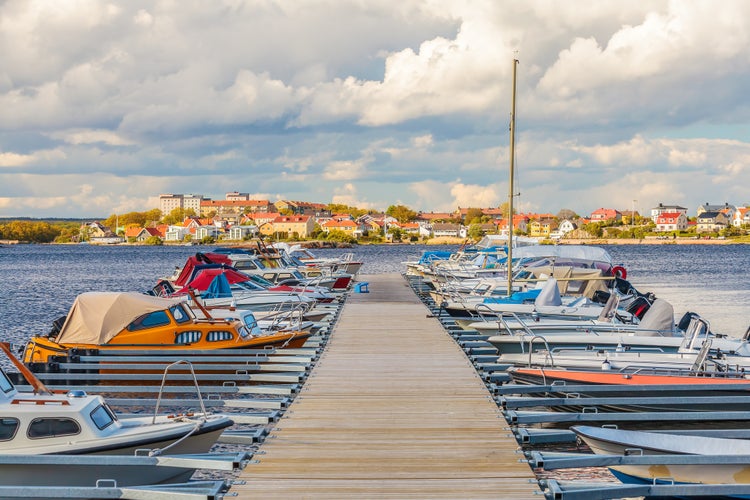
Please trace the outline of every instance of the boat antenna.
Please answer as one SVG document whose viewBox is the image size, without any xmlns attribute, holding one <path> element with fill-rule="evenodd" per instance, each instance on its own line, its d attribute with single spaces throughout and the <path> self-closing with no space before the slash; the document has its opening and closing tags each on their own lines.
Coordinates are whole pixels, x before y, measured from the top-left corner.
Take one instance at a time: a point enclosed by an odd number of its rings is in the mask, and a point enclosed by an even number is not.
<svg viewBox="0 0 750 500">
<path fill-rule="evenodd" d="M 514 169 L 515 147 L 515 126 L 516 104 L 516 79 L 518 60 L 514 56 L 512 64 L 512 97 L 510 123 L 509 174 L 508 214 L 507 266 L 508 284 L 508 296 L 512 296 L 512 284 L 513 278 L 512 271 L 513 225 Z"/>
<path fill-rule="evenodd" d="M 31 386 L 35 394 L 40 394 L 44 393 L 52 395 L 53 391 L 46 387 L 41 380 L 34 375 L 29 368 L 20 361 L 13 353 L 8 342 L 0 342 L 0 348 L 11 362 L 19 371 Z"/>
</svg>

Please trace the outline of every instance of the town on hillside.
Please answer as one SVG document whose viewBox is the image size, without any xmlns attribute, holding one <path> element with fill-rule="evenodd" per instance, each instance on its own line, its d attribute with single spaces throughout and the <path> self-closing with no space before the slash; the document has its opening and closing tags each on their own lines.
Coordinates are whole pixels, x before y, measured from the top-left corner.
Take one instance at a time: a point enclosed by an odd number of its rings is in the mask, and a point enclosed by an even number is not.
<svg viewBox="0 0 750 500">
<path fill-rule="evenodd" d="M 103 221 L 91 221 L 56 237 L 56 242 L 123 243 L 140 243 L 144 244 L 240 242 L 255 239 L 272 241 L 287 240 L 324 240 L 347 243 L 364 242 L 410 242 L 466 240 L 477 240 L 487 234 L 507 234 L 509 225 L 507 204 L 490 208 L 458 207 L 454 212 L 417 212 L 401 205 L 391 206 L 381 213 L 340 205 L 288 200 L 271 201 L 252 199 L 248 193 L 229 192 L 222 201 L 194 194 L 163 194 L 159 196 L 159 208 L 144 212 L 114 215 Z M 692 217 L 685 207 L 660 203 L 647 214 L 612 208 L 600 208 L 584 216 L 565 208 L 556 213 L 514 213 L 512 219 L 513 235 L 523 235 L 553 242 L 557 241 L 602 238 L 613 239 L 724 238 L 746 236 L 750 227 L 750 211 L 747 206 L 736 206 L 728 203 L 699 205 Z M 0 224 L 0 239 L 12 240 L 14 235 Z"/>
</svg>

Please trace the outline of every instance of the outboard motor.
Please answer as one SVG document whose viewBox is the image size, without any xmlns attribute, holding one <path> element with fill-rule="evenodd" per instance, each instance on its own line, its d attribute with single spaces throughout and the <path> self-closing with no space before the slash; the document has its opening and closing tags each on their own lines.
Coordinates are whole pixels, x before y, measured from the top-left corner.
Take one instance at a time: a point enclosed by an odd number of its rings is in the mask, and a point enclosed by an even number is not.
<svg viewBox="0 0 750 500">
<path fill-rule="evenodd" d="M 601 290 L 596 290 L 593 294 L 591 299 L 594 303 L 605 304 L 607 303 L 612 293 Z"/>
<path fill-rule="evenodd" d="M 67 318 L 67 316 L 61 316 L 53 321 L 51 330 L 47 333 L 48 338 L 56 337 L 59 333 Z"/>
<path fill-rule="evenodd" d="M 651 304 L 646 298 L 642 296 L 638 296 L 633 300 L 627 308 L 626 311 L 630 313 L 634 316 L 641 320 L 646 312 L 650 308 Z"/>
<path fill-rule="evenodd" d="M 677 324 L 678 330 L 685 332 L 690 324 L 693 320 L 698 318 L 700 316 L 696 313 L 690 312 L 686 312 Z"/>
</svg>

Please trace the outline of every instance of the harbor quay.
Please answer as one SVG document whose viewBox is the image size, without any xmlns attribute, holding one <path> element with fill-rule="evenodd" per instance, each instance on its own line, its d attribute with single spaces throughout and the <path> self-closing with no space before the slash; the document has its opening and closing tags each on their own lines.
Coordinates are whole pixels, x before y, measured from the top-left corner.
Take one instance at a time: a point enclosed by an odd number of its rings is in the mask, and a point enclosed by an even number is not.
<svg viewBox="0 0 750 500">
<path fill-rule="evenodd" d="M 358 275 L 360 287 L 348 297 L 318 361 L 289 408 L 274 425 L 229 492 L 239 498 L 505 498 L 512 499 L 539 498 L 542 492 L 528 463 L 518 451 L 518 445 L 502 413 L 470 359 L 433 314 L 420 301 L 401 274 Z"/>
</svg>

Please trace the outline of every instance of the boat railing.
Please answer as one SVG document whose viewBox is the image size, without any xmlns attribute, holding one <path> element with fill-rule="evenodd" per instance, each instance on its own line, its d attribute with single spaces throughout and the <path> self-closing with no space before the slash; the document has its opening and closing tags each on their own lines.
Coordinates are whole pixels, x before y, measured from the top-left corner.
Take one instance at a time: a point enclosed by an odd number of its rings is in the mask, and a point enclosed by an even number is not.
<svg viewBox="0 0 750 500">
<path fill-rule="evenodd" d="M 491 310 L 495 317 L 495 319 L 498 323 L 498 332 L 501 333 L 501 326 L 509 336 L 519 336 L 523 338 L 530 336 L 538 335 L 527 322 L 516 313 L 511 311 L 499 313 Z M 511 319 L 520 326 L 521 333 L 514 331 L 506 319 Z"/>
<path fill-rule="evenodd" d="M 685 333 L 683 342 L 679 348 L 681 352 L 694 351 L 696 348 L 696 344 L 701 340 L 706 340 L 710 334 L 710 323 L 706 319 L 696 315 L 696 316 L 691 319 Z"/>
<path fill-rule="evenodd" d="M 624 346 L 621 344 L 614 346 L 597 346 L 595 347 L 591 345 L 581 346 L 561 346 L 552 348 L 551 351 L 557 354 L 562 354 L 568 352 L 575 353 L 595 351 L 603 354 L 606 353 L 632 353 L 636 354 L 641 353 L 665 353 L 664 348 L 656 346 L 652 347 L 643 346 L 634 348 L 630 346 Z"/>
<path fill-rule="evenodd" d="M 728 378 L 741 380 L 747 378 L 745 373 L 739 366 L 734 369 L 728 365 L 707 357 L 704 363 L 700 364 L 697 369 L 682 367 L 629 365 L 621 368 L 619 371 L 626 379 L 633 375 L 668 375 L 715 378 Z M 714 365 L 714 369 L 709 371 L 709 364 Z"/>
<path fill-rule="evenodd" d="M 547 366 L 547 362 L 549 359 L 550 365 L 548 366 L 555 367 L 554 359 L 548 343 L 545 337 L 537 335 L 535 335 L 529 339 L 528 344 L 529 355 L 527 367 L 531 367 L 532 365 L 533 344 L 535 340 L 540 340 L 544 344 L 545 348 L 545 357 L 543 366 Z"/>
<path fill-rule="evenodd" d="M 164 370 L 161 383 L 156 402 L 152 423 L 155 423 L 159 410 L 166 382 L 170 369 L 179 365 L 187 365 L 193 380 L 197 395 L 197 399 L 201 408 L 202 419 L 205 421 L 207 414 L 197 378 L 191 362 L 186 360 L 178 360 L 166 366 Z"/>
<path fill-rule="evenodd" d="M 692 372 L 702 371 L 705 367 L 706 360 L 711 348 L 712 340 L 707 338 L 703 343 L 690 370 Z"/>
<path fill-rule="evenodd" d="M 477 303 L 474 307 L 474 312 L 476 312 L 479 318 L 479 321 L 490 322 L 496 319 L 500 316 L 496 311 L 492 310 L 490 306 L 484 303 Z M 500 323 L 498 323 L 498 330 L 500 330 Z"/>
<path fill-rule="evenodd" d="M 284 329 L 299 329 L 302 323 L 304 314 L 309 308 L 308 303 L 297 303 L 289 310 L 277 311 L 266 316 L 265 319 L 271 319 L 271 324 L 268 330 L 279 330 L 285 322 L 287 324 Z"/>
</svg>

